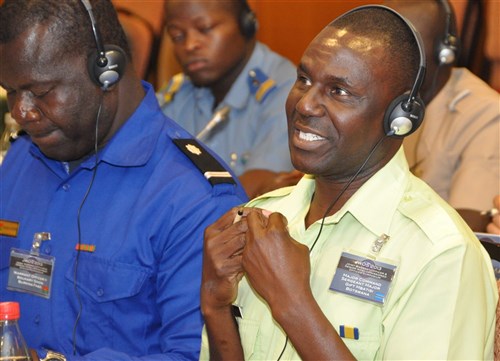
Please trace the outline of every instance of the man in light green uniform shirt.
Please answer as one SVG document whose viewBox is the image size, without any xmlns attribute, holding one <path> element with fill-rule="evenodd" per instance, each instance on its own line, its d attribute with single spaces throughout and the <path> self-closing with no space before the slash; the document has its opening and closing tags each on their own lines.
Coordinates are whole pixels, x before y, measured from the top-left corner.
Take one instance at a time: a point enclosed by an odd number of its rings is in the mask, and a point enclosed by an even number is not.
<svg viewBox="0 0 500 361">
<path fill-rule="evenodd" d="M 413 86 L 419 66 L 417 44 L 408 24 L 392 10 L 373 6 L 354 11 L 335 20 L 312 41 L 299 64 L 297 80 L 286 103 L 291 157 L 296 168 L 307 174 L 295 187 L 278 190 L 253 200 L 244 209 L 230 211 L 206 230 L 201 303 L 206 325 L 200 358 L 271 360 L 308 359 L 312 360 L 379 359 L 492 359 L 497 291 L 489 257 L 473 233 L 455 211 L 424 183 L 410 173 L 395 126 L 383 127 L 385 113 L 394 99 Z"/>
</svg>

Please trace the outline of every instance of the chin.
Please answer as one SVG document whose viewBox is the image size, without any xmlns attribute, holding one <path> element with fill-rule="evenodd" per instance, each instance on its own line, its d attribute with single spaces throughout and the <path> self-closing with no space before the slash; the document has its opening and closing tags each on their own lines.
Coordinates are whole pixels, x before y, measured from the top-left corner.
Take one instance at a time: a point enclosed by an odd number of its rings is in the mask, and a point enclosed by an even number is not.
<svg viewBox="0 0 500 361">
<path fill-rule="evenodd" d="M 313 167 L 311 166 L 311 162 L 310 162 L 302 157 L 296 157 L 292 155 L 291 156 L 291 162 L 294 168 L 299 171 L 306 174 L 314 174 Z"/>
<path fill-rule="evenodd" d="M 215 84 L 217 80 L 210 77 L 201 76 L 197 75 L 188 75 L 193 85 L 197 87 L 210 87 Z"/>
</svg>

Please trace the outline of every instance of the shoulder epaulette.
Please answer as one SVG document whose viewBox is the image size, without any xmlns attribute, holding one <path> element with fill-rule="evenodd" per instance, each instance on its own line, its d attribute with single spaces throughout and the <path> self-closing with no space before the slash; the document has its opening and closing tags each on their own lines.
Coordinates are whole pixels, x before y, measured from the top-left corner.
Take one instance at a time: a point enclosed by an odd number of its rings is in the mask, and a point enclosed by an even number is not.
<svg viewBox="0 0 500 361">
<path fill-rule="evenodd" d="M 167 104 L 171 102 L 183 83 L 185 79 L 185 75 L 182 73 L 178 73 L 172 77 L 170 81 L 163 87 L 159 91 L 160 96 L 158 100 L 159 100 L 160 106 Z"/>
<path fill-rule="evenodd" d="M 275 89 L 277 88 L 275 81 L 267 76 L 264 72 L 258 68 L 256 68 L 249 71 L 248 76 L 248 83 L 250 88 L 250 92 L 254 95 L 256 100 L 260 103 L 264 101 L 269 94 Z"/>
<path fill-rule="evenodd" d="M 231 174 L 224 168 L 220 162 L 202 147 L 196 139 L 173 139 L 174 144 L 188 157 L 201 172 L 208 181 L 213 185 L 223 183 L 236 184 L 236 183 Z"/>
</svg>

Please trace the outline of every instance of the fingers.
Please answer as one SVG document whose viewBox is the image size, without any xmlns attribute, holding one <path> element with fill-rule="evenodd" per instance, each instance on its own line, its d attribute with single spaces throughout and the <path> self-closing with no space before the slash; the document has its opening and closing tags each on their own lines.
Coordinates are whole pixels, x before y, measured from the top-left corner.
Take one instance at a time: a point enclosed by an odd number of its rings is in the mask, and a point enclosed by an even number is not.
<svg viewBox="0 0 500 361">
<path fill-rule="evenodd" d="M 278 228 L 287 228 L 288 222 L 287 218 L 282 214 L 278 212 L 273 212 L 275 213 L 272 213 L 268 216 L 269 220 L 268 222 L 269 224 L 277 227 Z"/>
<path fill-rule="evenodd" d="M 238 209 L 239 208 L 232 208 L 216 221 L 206 228 L 205 233 L 205 238 L 214 234 L 219 233 L 230 226 L 232 223 L 232 221 L 237 213 Z"/>
<path fill-rule="evenodd" d="M 209 239 L 205 239 L 204 253 L 211 256 L 211 258 L 218 259 L 228 259 L 241 254 L 246 242 L 246 238 L 244 232 L 233 234 L 230 232 L 225 232 L 225 234 L 221 233 Z"/>
<path fill-rule="evenodd" d="M 257 229 L 268 229 L 287 230 L 288 221 L 284 215 L 278 212 L 272 212 L 264 210 L 259 211 L 261 212 L 252 212 L 247 215 L 247 220 L 248 228 L 254 232 Z"/>
</svg>

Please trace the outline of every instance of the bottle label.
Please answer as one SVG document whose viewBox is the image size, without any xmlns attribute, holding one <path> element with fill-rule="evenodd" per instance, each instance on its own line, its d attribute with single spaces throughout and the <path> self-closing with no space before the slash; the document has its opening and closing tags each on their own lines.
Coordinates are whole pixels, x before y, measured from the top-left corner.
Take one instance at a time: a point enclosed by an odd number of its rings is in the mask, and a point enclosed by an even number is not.
<svg viewBox="0 0 500 361">
<path fill-rule="evenodd" d="M 55 259 L 54 257 L 45 255 L 35 255 L 28 251 L 12 248 L 10 256 L 10 263 L 7 289 L 14 291 L 27 293 L 45 298 L 50 298 L 51 285 Z"/>
</svg>

